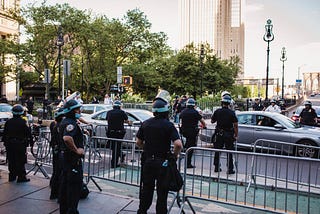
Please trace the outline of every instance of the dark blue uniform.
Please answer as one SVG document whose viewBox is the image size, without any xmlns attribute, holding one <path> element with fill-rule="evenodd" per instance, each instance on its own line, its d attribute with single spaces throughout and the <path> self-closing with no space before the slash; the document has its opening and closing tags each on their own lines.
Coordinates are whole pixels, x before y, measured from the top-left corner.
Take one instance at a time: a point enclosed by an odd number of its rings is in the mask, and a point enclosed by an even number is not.
<svg viewBox="0 0 320 214">
<path fill-rule="evenodd" d="M 15 181 L 18 176 L 18 182 L 22 181 L 26 181 L 26 175 L 25 164 L 27 160 L 26 149 L 29 145 L 33 143 L 32 140 L 31 131 L 26 122 L 21 116 L 15 116 L 10 119 L 5 123 L 3 135 L 3 141 L 6 148 L 8 162 L 9 176 L 9 181 Z"/>
<path fill-rule="evenodd" d="M 314 126 L 316 125 L 315 118 L 317 118 L 317 114 L 315 110 L 316 109 L 311 108 L 309 109 L 304 108 L 300 114 L 299 116 L 301 119 L 300 123 L 305 125 Z"/>
<path fill-rule="evenodd" d="M 142 184 L 140 188 L 140 201 L 138 213 L 147 213 L 147 211 L 150 207 L 152 203 L 153 196 L 155 184 L 156 180 L 157 190 L 157 196 L 156 213 L 167 213 L 167 202 L 168 190 L 162 187 L 165 185 L 163 184 L 166 167 L 162 166 L 167 156 L 170 151 L 171 145 L 171 141 L 179 140 L 179 135 L 176 129 L 172 123 L 168 119 L 162 118 L 158 118 L 154 117 L 144 121 L 137 134 L 137 137 L 145 142 L 144 144 L 143 153 L 141 160 L 142 167 L 141 178 Z"/>
<path fill-rule="evenodd" d="M 233 111 L 227 107 L 223 107 L 221 108 L 216 110 L 213 115 L 212 114 L 211 121 L 212 123 L 217 122 L 215 133 L 215 137 L 214 148 L 218 149 L 222 149 L 224 147 L 228 150 L 234 150 L 234 130 L 233 123 L 239 122 L 236 116 L 234 111 Z M 220 171 L 220 152 L 216 152 L 215 155 L 214 159 L 214 163 L 216 171 Z M 229 172 L 232 172 L 234 168 L 232 154 L 228 154 L 228 159 L 227 163 Z"/>
<path fill-rule="evenodd" d="M 52 161 L 53 169 L 52 176 L 50 180 L 50 184 L 51 190 L 50 199 L 54 199 L 58 198 L 59 193 L 60 179 L 62 171 L 62 165 L 63 158 L 61 157 L 60 146 L 64 143 L 59 136 L 61 136 L 59 127 L 61 122 L 57 122 L 55 121 L 50 124 L 50 125 L 51 138 L 50 145 L 52 149 Z"/>
<path fill-rule="evenodd" d="M 60 214 L 75 214 L 79 213 L 77 209 L 82 187 L 83 181 L 83 173 L 81 157 L 75 153 L 70 150 L 65 144 L 61 150 L 62 155 L 63 153 L 63 165 L 62 180 L 60 186 L 59 202 L 60 204 Z M 83 134 L 76 120 L 71 118 L 64 118 L 60 124 L 61 132 L 61 139 L 64 136 L 68 136 L 72 137 L 77 148 L 84 148 L 83 141 Z"/>
<path fill-rule="evenodd" d="M 124 128 L 124 121 L 128 120 L 128 116 L 127 115 L 123 110 L 119 109 L 113 109 L 109 111 L 108 110 L 106 118 L 108 122 L 108 126 L 107 137 L 111 138 L 122 139 L 124 138 L 126 132 Z M 121 142 L 119 141 L 112 141 L 111 144 L 112 153 L 111 166 L 113 168 L 119 166 L 119 159 L 121 151 Z"/>
<path fill-rule="evenodd" d="M 192 107 L 192 108 L 187 107 L 189 108 L 184 109 L 180 114 L 181 123 L 182 123 L 181 129 L 182 135 L 186 138 L 186 142 L 185 147 L 187 149 L 191 147 L 196 147 L 197 137 L 199 130 L 198 124 L 202 117 L 199 112 Z M 191 162 L 193 151 L 188 152 L 187 167 L 192 167 Z"/>
</svg>

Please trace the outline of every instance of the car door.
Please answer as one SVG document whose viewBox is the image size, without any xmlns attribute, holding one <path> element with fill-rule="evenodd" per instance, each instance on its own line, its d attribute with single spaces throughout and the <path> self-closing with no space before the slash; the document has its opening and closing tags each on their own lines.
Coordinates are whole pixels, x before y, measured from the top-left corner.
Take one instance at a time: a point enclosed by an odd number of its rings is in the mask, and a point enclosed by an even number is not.
<svg viewBox="0 0 320 214">
<path fill-rule="evenodd" d="M 249 147 L 251 142 L 253 138 L 253 131 L 252 126 L 256 123 L 255 120 L 255 115 L 249 114 L 249 113 L 247 114 L 241 114 L 237 115 L 238 121 L 238 145 L 242 147 Z"/>
<path fill-rule="evenodd" d="M 290 133 L 287 128 L 283 127 L 284 128 L 277 128 L 273 125 L 279 124 L 280 126 L 281 124 L 276 118 L 272 118 L 268 116 L 264 115 L 256 115 L 256 119 L 257 123 L 254 127 L 253 132 L 253 138 L 251 142 L 253 146 L 255 144 L 258 146 L 268 147 L 275 148 L 280 148 L 281 144 L 273 142 L 274 141 L 286 142 L 290 142 L 290 137 L 291 137 Z"/>
</svg>

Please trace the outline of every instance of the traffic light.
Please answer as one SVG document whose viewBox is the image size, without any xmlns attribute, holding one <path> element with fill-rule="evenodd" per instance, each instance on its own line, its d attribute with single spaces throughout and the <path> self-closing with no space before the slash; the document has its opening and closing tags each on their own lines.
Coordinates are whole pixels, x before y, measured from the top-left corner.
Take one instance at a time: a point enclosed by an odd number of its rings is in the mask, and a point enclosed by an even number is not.
<svg viewBox="0 0 320 214">
<path fill-rule="evenodd" d="M 130 76 L 123 76 L 123 84 L 126 85 L 132 85 L 132 77 Z"/>
</svg>

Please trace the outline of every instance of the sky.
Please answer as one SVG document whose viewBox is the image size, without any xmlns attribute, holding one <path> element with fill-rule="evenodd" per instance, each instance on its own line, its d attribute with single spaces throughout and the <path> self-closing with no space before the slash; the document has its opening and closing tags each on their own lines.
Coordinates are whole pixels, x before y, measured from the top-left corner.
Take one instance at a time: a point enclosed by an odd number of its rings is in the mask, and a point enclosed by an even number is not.
<svg viewBox="0 0 320 214">
<path fill-rule="evenodd" d="M 320 0 L 246 0 L 245 16 L 245 58 L 244 67 L 245 77 L 266 78 L 267 54 L 267 43 L 262 39 L 265 32 L 266 19 L 271 19 L 273 24 L 274 41 L 270 42 L 269 78 L 279 78 L 281 83 L 282 73 L 282 63 L 280 60 L 282 47 L 286 47 L 287 59 L 285 62 L 285 85 L 294 85 L 298 76 L 300 67 L 300 80 L 303 72 L 320 72 Z M 47 4 L 66 3 L 81 10 L 85 9 L 90 10 L 95 14 L 103 14 L 110 18 L 122 18 L 128 10 L 138 8 L 143 11 L 152 25 L 152 32 L 163 32 L 167 34 L 168 38 L 168 45 L 175 49 L 179 46 L 178 0 L 47 0 Z M 21 0 L 21 5 L 23 6 L 29 3 L 39 3 L 43 1 L 25 0 Z"/>
</svg>

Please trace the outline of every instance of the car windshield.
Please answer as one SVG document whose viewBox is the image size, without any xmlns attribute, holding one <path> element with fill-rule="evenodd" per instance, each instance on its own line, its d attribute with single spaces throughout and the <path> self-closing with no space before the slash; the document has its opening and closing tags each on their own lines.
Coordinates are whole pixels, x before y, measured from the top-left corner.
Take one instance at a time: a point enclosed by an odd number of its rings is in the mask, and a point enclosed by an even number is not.
<svg viewBox="0 0 320 214">
<path fill-rule="evenodd" d="M 300 123 L 297 123 L 291 119 L 283 115 L 279 114 L 276 115 L 277 120 L 281 121 L 287 128 L 299 128 L 301 127 Z"/>
<path fill-rule="evenodd" d="M 134 111 L 136 112 L 131 112 L 131 113 L 142 120 L 142 122 L 152 117 L 153 117 L 153 113 L 152 112 L 144 111 Z"/>
<path fill-rule="evenodd" d="M 11 112 L 12 106 L 8 105 L 1 105 L 0 108 L 0 112 Z"/>
</svg>

